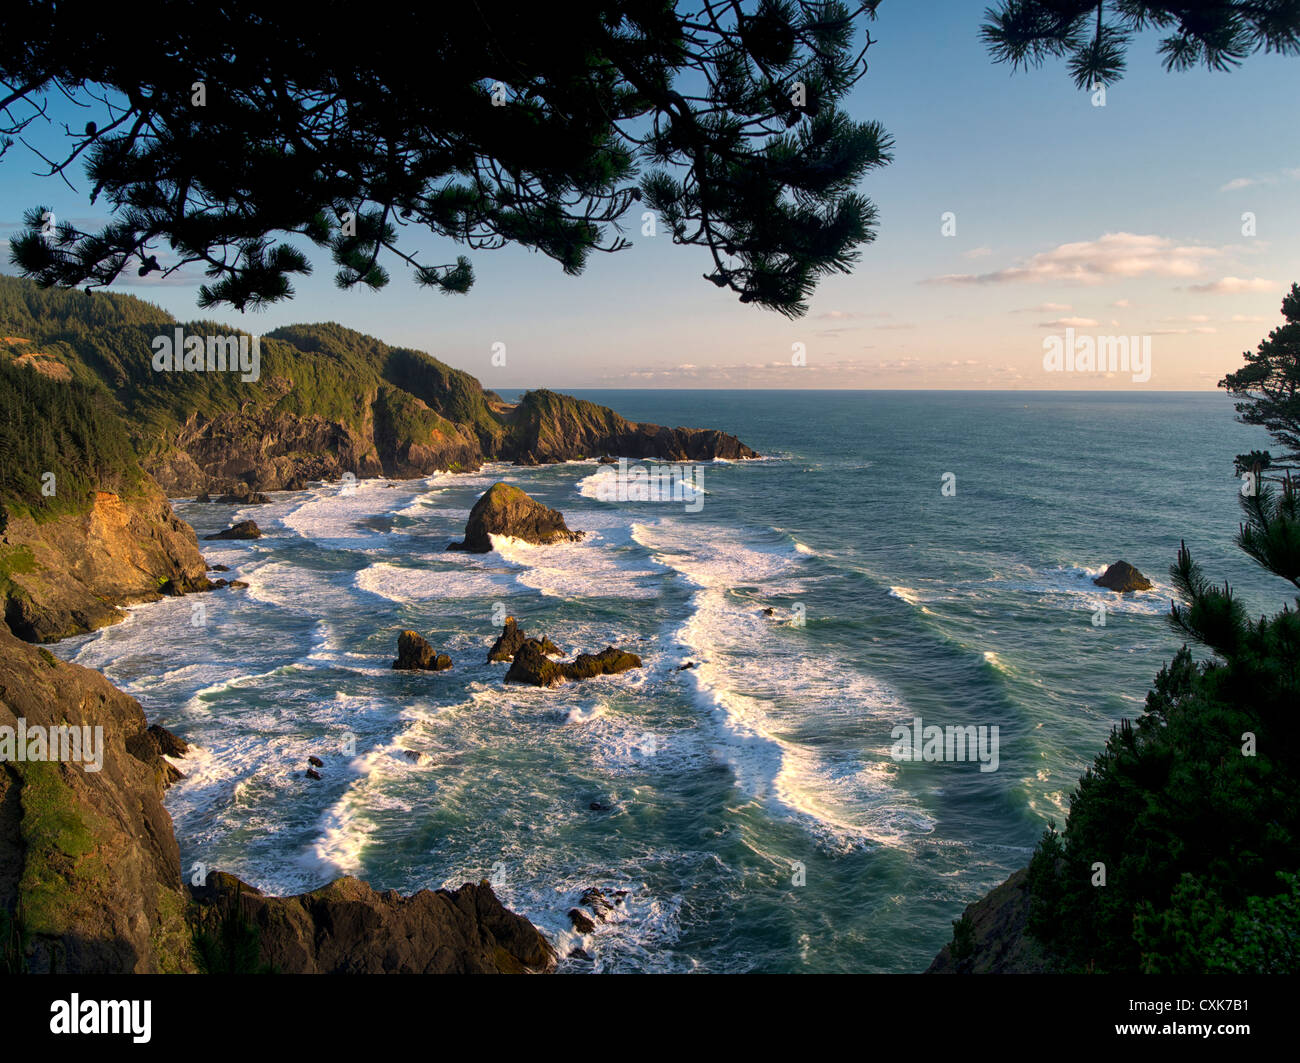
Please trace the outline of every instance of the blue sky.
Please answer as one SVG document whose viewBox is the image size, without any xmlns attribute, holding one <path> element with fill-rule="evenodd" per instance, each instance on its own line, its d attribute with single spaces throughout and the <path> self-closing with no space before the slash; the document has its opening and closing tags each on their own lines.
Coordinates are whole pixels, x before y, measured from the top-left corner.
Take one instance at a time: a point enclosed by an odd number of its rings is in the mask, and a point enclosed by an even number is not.
<svg viewBox="0 0 1300 1063">
<path fill-rule="evenodd" d="M 1259 54 L 1231 74 L 1163 72 L 1151 37 L 1134 42 L 1126 77 L 1108 90 L 1103 108 L 1075 88 L 1061 63 L 1017 75 L 991 62 L 977 36 L 983 4 L 953 0 L 885 0 L 871 29 L 870 70 L 846 103 L 854 119 L 879 119 L 895 139 L 895 162 L 868 175 L 861 188 L 880 208 L 879 234 L 852 274 L 824 281 L 808 316 L 795 322 L 745 305 L 702 279 L 708 253 L 639 235 L 639 218 L 629 217 L 630 250 L 594 257 L 585 274 L 568 278 L 546 257 L 514 249 L 472 254 L 478 281 L 467 296 L 446 297 L 415 288 L 401 263 L 389 264 L 394 279 L 381 293 L 337 291 L 331 262 L 317 258 L 317 274 L 297 282 L 298 297 L 260 314 L 200 313 L 192 282 L 122 286 L 185 319 L 211 316 L 257 333 L 291 322 L 333 320 L 394 343 L 423 349 L 497 387 L 1209 389 L 1279 321 L 1280 298 L 1300 273 L 1300 151 L 1294 117 L 1300 59 Z M 1045 372 L 1043 340 L 1068 328 L 1081 336 L 1149 336 L 1151 378 L 1139 384 L 1129 372 Z M 94 219 L 83 177 L 74 177 L 80 196 L 55 181 L 31 176 L 39 162 L 17 145 L 0 167 L 0 238 L 9 234 L 24 209 L 44 202 L 61 217 Z M 456 249 L 429 241 L 427 261 L 449 261 Z M 944 212 L 955 214 L 956 235 L 942 235 Z M 497 343 L 505 343 L 505 367 L 491 364 Z M 1254 213 L 1255 235 L 1243 235 L 1244 212 Z M 803 344 L 807 364 L 792 365 L 794 344 Z"/>
</svg>

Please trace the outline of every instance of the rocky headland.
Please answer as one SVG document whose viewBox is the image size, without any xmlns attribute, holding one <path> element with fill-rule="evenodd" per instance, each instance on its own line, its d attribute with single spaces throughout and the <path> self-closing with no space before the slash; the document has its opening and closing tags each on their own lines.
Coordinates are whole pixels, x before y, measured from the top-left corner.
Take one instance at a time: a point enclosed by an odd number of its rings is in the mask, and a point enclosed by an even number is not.
<svg viewBox="0 0 1300 1063">
<path fill-rule="evenodd" d="M 299 897 L 271 898 L 219 871 L 209 871 L 202 887 L 183 881 L 179 850 L 162 796 L 181 771 L 167 757 L 184 758 L 185 742 L 147 720 L 139 704 L 94 671 L 57 660 L 48 650 L 25 643 L 0 626 L 0 728 L 51 728 L 58 725 L 101 728 L 100 770 L 85 770 L 85 763 L 0 760 L 0 922 L 0 968 L 41 973 L 183 973 L 216 968 L 199 943 L 218 939 L 230 918 L 246 919 L 255 929 L 261 968 L 283 973 L 422 972 L 504 973 L 551 970 L 556 959 L 550 945 L 527 920 L 505 909 L 485 882 L 450 891 L 422 891 L 407 897 L 347 877 Z"/>
</svg>

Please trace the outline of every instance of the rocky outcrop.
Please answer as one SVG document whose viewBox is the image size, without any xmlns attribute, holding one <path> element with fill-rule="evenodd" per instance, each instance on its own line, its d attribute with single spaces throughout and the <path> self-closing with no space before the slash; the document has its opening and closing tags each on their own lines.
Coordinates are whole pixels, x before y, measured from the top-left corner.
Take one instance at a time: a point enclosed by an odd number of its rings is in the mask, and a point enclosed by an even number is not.
<svg viewBox="0 0 1300 1063">
<path fill-rule="evenodd" d="M 252 490 L 246 486 L 233 490 L 222 495 L 214 501 L 219 504 L 244 505 L 255 505 L 268 504 L 271 500 L 266 494 Z"/>
<path fill-rule="evenodd" d="M 666 427 L 648 423 L 631 423 L 609 408 L 544 389 L 525 393 L 518 405 L 508 410 L 513 436 L 505 445 L 507 452 L 496 455 L 518 461 L 523 455 L 542 463 L 611 456 L 668 461 L 705 461 L 717 458 L 741 460 L 760 456 L 735 437 L 716 430 Z"/>
<path fill-rule="evenodd" d="M 583 533 L 570 530 L 559 512 L 536 501 L 519 488 L 498 481 L 471 508 L 463 542 L 449 544 L 447 549 L 483 553 L 492 551 L 491 535 L 522 539 L 527 542 L 542 545 L 581 539 Z"/>
<path fill-rule="evenodd" d="M 451 657 L 436 652 L 426 640 L 415 631 L 406 630 L 400 633 L 398 641 L 398 657 L 392 664 L 392 669 L 439 671 L 449 669 L 452 665 Z"/>
<path fill-rule="evenodd" d="M 99 490 L 86 510 L 39 523 L 27 516 L 6 515 L 0 506 L 0 594 L 8 627 L 22 639 L 35 642 L 50 641 L 103 627 L 125 617 L 119 606 L 158 599 L 164 594 L 207 589 L 206 569 L 193 529 L 175 515 L 165 495 L 147 476 L 134 493 L 125 496 Z"/>
<path fill-rule="evenodd" d="M 550 660 L 545 654 L 541 643 L 534 639 L 528 639 L 516 652 L 504 679 L 505 683 L 518 683 L 537 686 L 556 686 L 565 679 L 563 668 L 559 663 Z"/>
<path fill-rule="evenodd" d="M 554 686 L 566 680 L 581 680 L 604 674 L 613 674 L 643 666 L 639 656 L 611 646 L 597 654 L 580 654 L 570 663 L 552 661 L 545 654 L 543 644 L 535 639 L 528 639 L 516 652 L 512 663 L 504 678 L 505 682 L 541 686 Z"/>
<path fill-rule="evenodd" d="M 926 972 L 931 974 L 1052 973 L 1057 968 L 1042 946 L 1026 932 L 1026 924 L 1029 908 L 1028 870 L 1023 868 L 987 895 L 965 909 L 960 927 L 955 928 L 954 940 L 943 947 Z"/>
<path fill-rule="evenodd" d="M 510 662 L 528 638 L 513 617 L 507 617 L 501 634 L 491 648 L 487 658 L 487 662 Z M 560 656 L 563 652 L 548 639 L 544 637 L 539 640 L 541 654 Z"/>
<path fill-rule="evenodd" d="M 1121 560 L 1108 567 L 1103 574 L 1093 580 L 1095 585 L 1120 593 L 1152 589 L 1154 584 L 1133 566 Z"/>
<path fill-rule="evenodd" d="M 355 878 L 344 877 L 314 892 L 283 898 L 268 897 L 230 875 L 211 873 L 204 887 L 191 887 L 203 922 L 213 926 L 230 906 L 237 904 L 257 931 L 261 964 L 282 973 L 378 974 L 525 973 L 551 971 L 555 965 L 555 952 L 532 923 L 504 908 L 486 881 L 466 884 L 455 890 L 422 890 L 408 897 L 392 891 L 379 892 Z"/>
<path fill-rule="evenodd" d="M 237 523 L 229 528 L 219 532 L 204 536 L 204 540 L 254 540 L 260 538 L 263 534 L 255 521 L 245 520 Z"/>
<path fill-rule="evenodd" d="M 80 762 L 0 760 L 0 913 L 17 931 L 0 939 L 0 970 L 10 964 L 37 974 L 192 973 L 200 968 L 194 933 L 217 930 L 233 893 L 255 927 L 262 964 L 283 973 L 352 972 L 516 972 L 552 970 L 556 957 L 544 937 L 525 919 L 504 908 L 486 883 L 404 896 L 346 877 L 311 893 L 285 898 L 268 897 L 217 870 L 208 872 L 206 886 L 188 888 L 182 881 L 179 851 L 162 793 L 178 773 L 163 757 L 184 755 L 185 741 L 157 725 L 149 728 L 139 704 L 93 671 L 58 660 L 48 650 L 22 642 L 0 626 L 0 740 L 18 730 L 61 725 L 102 728 L 100 771 L 86 771 Z"/>
<path fill-rule="evenodd" d="M 165 311 L 115 294 L 99 293 L 75 303 L 24 280 L 0 276 L 0 294 L 15 319 L 8 327 L 22 332 L 21 352 L 49 341 L 59 346 L 56 361 L 39 356 L 64 379 L 99 380 L 125 414 L 123 421 L 147 470 L 172 497 L 234 495 L 242 504 L 255 504 L 257 492 L 293 489 L 310 480 L 337 481 L 345 472 L 357 477 L 420 478 L 441 471 L 474 471 L 490 460 L 534 464 L 613 456 L 671 461 L 737 460 L 757 455 L 735 437 L 719 431 L 630 422 L 609 408 L 546 390 L 529 391 L 516 403 L 507 403 L 473 377 L 422 352 L 396 347 L 334 324 L 289 325 L 262 335 L 259 380 L 229 391 L 178 375 L 164 399 L 154 385 L 151 343 L 161 325 L 179 325 Z M 85 340 L 89 320 L 113 329 L 108 343 Z M 207 323 L 191 326 L 194 333 L 211 331 Z"/>
<path fill-rule="evenodd" d="M 596 654 L 580 654 L 571 663 L 563 665 L 565 679 L 576 680 L 587 679 L 598 675 L 615 674 L 642 666 L 642 660 L 638 655 L 610 646 Z"/>
<path fill-rule="evenodd" d="M 90 973 L 176 972 L 193 970 L 178 847 L 161 797 L 175 771 L 161 757 L 161 747 L 177 748 L 148 727 L 140 705 L 93 671 L 61 662 L 46 650 L 25 644 L 0 627 L 0 728 L 49 727 L 62 723 L 102 729 L 102 769 L 86 772 L 81 762 L 0 762 L 0 910 L 15 914 L 23 933 L 22 962 L 31 972 Z"/>
</svg>

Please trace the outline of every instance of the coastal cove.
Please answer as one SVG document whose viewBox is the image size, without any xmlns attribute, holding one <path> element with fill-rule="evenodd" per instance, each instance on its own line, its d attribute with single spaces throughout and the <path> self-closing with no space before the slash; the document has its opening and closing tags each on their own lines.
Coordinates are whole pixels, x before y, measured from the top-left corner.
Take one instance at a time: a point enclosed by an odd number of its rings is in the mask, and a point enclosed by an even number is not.
<svg viewBox="0 0 1300 1063">
<path fill-rule="evenodd" d="M 488 879 L 505 906 L 541 927 L 570 971 L 911 971 L 923 969 L 947 940 L 960 909 L 1022 867 L 1048 819 L 1063 820 L 1069 791 L 1116 721 L 1137 713 L 1153 676 L 1180 644 L 1168 627 L 1168 566 L 1184 538 L 1210 570 L 1230 579 L 1253 613 L 1279 608 L 1283 600 L 1231 545 L 1237 519 L 1230 455 L 1263 445 L 1262 434 L 1233 422 L 1230 401 L 1216 394 L 623 392 L 582 393 L 640 423 L 714 425 L 764 454 L 763 460 L 702 462 L 702 499 L 641 502 L 601 493 L 595 461 L 529 466 L 492 462 L 473 473 L 309 484 L 250 506 L 175 500 L 176 513 L 204 536 L 252 518 L 264 534 L 258 540 L 201 542 L 202 555 L 248 589 L 136 605 L 125 622 L 52 645 L 55 654 L 98 670 L 192 748 L 167 796 L 186 876 L 195 863 L 228 871 L 269 894 L 301 893 L 348 874 L 403 893 Z M 503 686 L 504 665 L 485 661 L 506 615 L 570 654 L 614 644 L 640 655 L 645 668 L 541 690 Z M 559 511 L 583 539 L 543 547 L 499 540 L 491 554 L 448 553 L 477 497 L 500 479 Z M 917 718 L 939 725 L 998 728 L 998 765 L 895 761 L 890 731 Z M 403 674 L 390 668 L 398 631 L 415 629 L 454 661 L 444 672 Z M 1120 597 L 1095 588 L 1091 579 L 1122 557 L 1155 581 L 1153 590 Z M 567 915 L 591 888 L 622 895 L 610 916 L 584 935 Z M 323 760 L 319 781 L 304 778 L 309 755 Z"/>
</svg>

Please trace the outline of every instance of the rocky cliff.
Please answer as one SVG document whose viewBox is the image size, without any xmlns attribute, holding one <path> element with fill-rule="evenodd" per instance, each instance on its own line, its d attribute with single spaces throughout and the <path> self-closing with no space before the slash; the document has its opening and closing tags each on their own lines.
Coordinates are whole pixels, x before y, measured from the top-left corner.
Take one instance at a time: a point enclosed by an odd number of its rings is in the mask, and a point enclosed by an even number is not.
<svg viewBox="0 0 1300 1063">
<path fill-rule="evenodd" d="M 1027 869 L 1021 869 L 988 894 L 965 909 L 960 926 L 956 927 L 953 941 L 943 947 L 926 972 L 932 974 L 1015 974 L 1054 973 L 1058 968 L 1043 947 L 1025 931 L 1030 899 Z"/>
<path fill-rule="evenodd" d="M 208 589 L 204 563 L 192 528 L 175 515 L 168 500 L 155 483 L 147 477 L 129 495 L 97 490 L 81 511 L 66 512 L 53 519 L 39 521 L 30 514 L 13 515 L 0 503 L 0 598 L 9 630 L 29 641 L 51 641 L 114 623 L 122 618 L 121 605 L 158 599 L 161 595 Z"/>
<path fill-rule="evenodd" d="M 752 458 L 756 452 L 722 431 L 630 422 L 605 406 L 544 390 L 530 391 L 517 403 L 507 403 L 472 376 L 419 351 L 396 347 L 333 323 L 281 327 L 258 338 L 256 374 L 209 367 L 202 352 L 192 370 L 158 369 L 153 355 L 158 342 L 196 339 L 207 351 L 238 335 L 215 322 L 178 323 L 158 307 L 124 296 L 41 291 L 28 282 L 0 276 L 0 360 L 104 394 L 121 417 L 144 467 L 171 497 L 247 487 L 262 491 L 289 488 L 310 480 L 376 476 L 415 478 L 441 471 L 472 471 L 488 460 L 536 464 L 609 455 L 674 461 Z"/>
<path fill-rule="evenodd" d="M 141 706 L 97 673 L 57 659 L 46 650 L 23 643 L 0 626 L 0 961 L 0 969 L 70 973 L 193 972 L 200 968 L 195 935 L 220 923 L 222 898 L 234 892 L 255 928 L 261 964 L 280 972 L 518 972 L 551 970 L 555 961 L 551 947 L 528 921 L 504 909 L 486 883 L 402 896 L 346 877 L 312 893 L 286 898 L 267 897 L 219 872 L 210 872 L 205 887 L 190 889 L 182 880 L 178 846 L 162 798 L 177 769 L 162 756 L 160 735 L 148 727 Z M 101 728 L 96 759 L 82 747 L 82 762 L 18 759 L 13 743 L 20 726 L 27 735 L 58 725 Z"/>
</svg>

